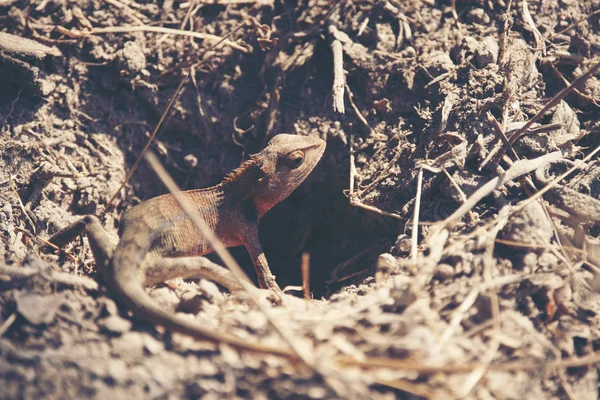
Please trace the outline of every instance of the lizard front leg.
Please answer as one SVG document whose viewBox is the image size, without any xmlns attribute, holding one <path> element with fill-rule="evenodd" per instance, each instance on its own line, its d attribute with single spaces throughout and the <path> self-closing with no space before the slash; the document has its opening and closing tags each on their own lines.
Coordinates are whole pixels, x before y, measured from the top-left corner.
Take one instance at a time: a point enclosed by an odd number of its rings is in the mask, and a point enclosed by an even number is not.
<svg viewBox="0 0 600 400">
<path fill-rule="evenodd" d="M 61 248 L 73 241 L 82 233 L 86 233 L 98 270 L 105 268 L 112 257 L 115 247 L 113 243 L 111 242 L 107 233 L 96 216 L 89 215 L 84 217 L 80 220 L 60 230 L 49 239 L 49 242 Z"/>
<path fill-rule="evenodd" d="M 258 228 L 257 224 L 250 224 L 240 231 L 241 235 L 241 239 L 249 254 L 255 268 L 258 280 L 259 286 L 264 289 L 271 289 L 280 292 L 281 290 L 276 282 L 275 278 L 270 269 L 258 237 Z"/>
</svg>

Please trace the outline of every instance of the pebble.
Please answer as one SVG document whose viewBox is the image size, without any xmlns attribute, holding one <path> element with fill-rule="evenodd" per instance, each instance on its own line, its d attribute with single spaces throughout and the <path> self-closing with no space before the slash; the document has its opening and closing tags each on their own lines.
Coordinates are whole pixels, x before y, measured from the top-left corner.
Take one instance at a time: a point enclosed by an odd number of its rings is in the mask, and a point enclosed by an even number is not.
<svg viewBox="0 0 600 400">
<path fill-rule="evenodd" d="M 116 315 L 113 315 L 106 318 L 102 319 L 98 321 L 98 325 L 103 329 L 111 333 L 116 334 L 122 334 L 129 331 L 132 325 L 131 321 L 127 320 Z"/>
</svg>

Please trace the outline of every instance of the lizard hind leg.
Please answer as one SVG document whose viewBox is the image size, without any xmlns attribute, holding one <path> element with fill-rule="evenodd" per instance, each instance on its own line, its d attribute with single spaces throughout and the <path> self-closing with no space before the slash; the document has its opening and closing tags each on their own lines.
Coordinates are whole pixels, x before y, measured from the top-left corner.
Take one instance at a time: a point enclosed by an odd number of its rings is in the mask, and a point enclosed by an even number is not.
<svg viewBox="0 0 600 400">
<path fill-rule="evenodd" d="M 192 257 L 162 258 L 146 261 L 143 266 L 145 279 L 143 283 L 147 287 L 170 279 L 200 277 L 209 279 L 225 287 L 231 291 L 237 291 L 242 289 L 240 284 L 230 271 L 204 257 Z"/>
<path fill-rule="evenodd" d="M 76 222 L 60 230 L 49 239 L 49 242 L 61 248 L 73 241 L 82 233 L 86 234 L 98 268 L 102 268 L 106 266 L 111 258 L 114 251 L 115 246 L 110 240 L 108 235 L 97 217 L 92 215 L 88 215 Z"/>
</svg>

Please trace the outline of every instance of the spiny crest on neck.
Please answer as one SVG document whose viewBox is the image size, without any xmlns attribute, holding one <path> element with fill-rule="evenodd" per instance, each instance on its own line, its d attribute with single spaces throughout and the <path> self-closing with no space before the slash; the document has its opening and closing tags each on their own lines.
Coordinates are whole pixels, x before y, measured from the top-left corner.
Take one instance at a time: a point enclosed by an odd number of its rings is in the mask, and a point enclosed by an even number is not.
<svg viewBox="0 0 600 400">
<path fill-rule="evenodd" d="M 258 164 L 258 159 L 256 155 L 252 155 L 249 159 L 240 165 L 239 167 L 235 169 L 227 175 L 226 175 L 221 184 L 226 184 L 237 180 L 243 175 Z"/>
</svg>

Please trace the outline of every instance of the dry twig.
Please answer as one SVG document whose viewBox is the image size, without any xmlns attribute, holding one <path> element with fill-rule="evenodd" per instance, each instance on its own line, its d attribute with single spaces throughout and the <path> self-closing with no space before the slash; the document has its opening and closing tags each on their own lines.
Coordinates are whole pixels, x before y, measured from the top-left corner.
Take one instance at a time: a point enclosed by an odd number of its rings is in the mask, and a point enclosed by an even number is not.
<svg viewBox="0 0 600 400">
<path fill-rule="evenodd" d="M 0 336 L 1 338 L 15 321 L 17 317 L 17 312 L 13 312 L 3 323 L 0 327 Z"/>
<path fill-rule="evenodd" d="M 113 27 L 95 28 L 89 31 L 69 30 L 60 26 L 36 24 L 30 24 L 31 27 L 39 29 L 55 29 L 60 33 L 73 38 L 77 38 L 92 35 L 96 35 L 139 32 L 148 32 L 168 34 L 183 36 L 187 36 L 203 40 L 215 42 L 221 42 L 230 47 L 245 53 L 249 52 L 247 48 L 235 42 L 229 40 L 225 40 L 218 36 L 199 32 L 145 25 L 141 26 L 121 26 Z"/>
<path fill-rule="evenodd" d="M 600 353 L 594 353 L 589 355 L 581 357 L 573 357 L 557 360 L 549 361 L 545 360 L 541 361 L 519 361 L 487 364 L 475 363 L 468 364 L 436 366 L 430 365 L 420 364 L 412 360 L 408 360 L 389 358 L 368 358 L 365 360 L 358 360 L 345 356 L 339 356 L 337 359 L 340 364 L 359 366 L 365 368 L 390 368 L 416 372 L 421 375 L 429 375 L 439 373 L 456 373 L 454 374 L 468 373 L 478 368 L 486 367 L 490 371 L 501 371 L 505 372 L 518 371 L 545 371 L 549 372 L 558 369 L 571 368 L 595 365 L 600 363 Z"/>
<path fill-rule="evenodd" d="M 511 213 L 513 215 L 521 211 L 529 205 L 533 201 L 541 196 L 573 172 L 578 169 L 595 156 L 600 150 L 600 146 L 599 146 L 584 158 L 575 162 L 575 165 L 565 172 L 557 177 L 549 183 L 543 188 L 527 199 L 522 201 L 516 205 L 513 209 Z M 549 154 L 558 153 L 556 152 L 552 153 Z M 542 157 L 549 156 L 547 155 Z"/>
<path fill-rule="evenodd" d="M 305 251 L 302 255 L 301 267 L 302 279 L 303 284 L 302 285 L 303 292 L 305 300 L 310 300 L 310 255 L 307 253 Z"/>
<path fill-rule="evenodd" d="M 333 92 L 333 110 L 340 113 L 345 113 L 344 100 L 344 96 L 345 80 L 343 64 L 343 55 L 342 44 L 336 37 L 337 29 L 332 23 L 328 27 L 328 32 L 330 36 L 330 44 L 333 55 L 333 67 L 334 77 L 332 90 Z"/>
<path fill-rule="evenodd" d="M 503 174 L 492 179 L 482 186 L 468 198 L 467 202 L 462 205 L 451 215 L 435 227 L 440 230 L 453 225 L 456 223 L 482 199 L 497 189 L 503 186 L 507 183 L 511 181 L 546 165 L 563 157 L 561 151 L 556 151 L 531 160 L 521 160 L 517 161 Z"/>
<path fill-rule="evenodd" d="M 414 210 L 412 231 L 411 242 L 411 258 L 414 265 L 417 265 L 418 257 L 418 242 L 419 222 L 419 218 L 421 197 L 421 193 L 423 177 L 423 168 L 419 168 L 417 180 L 417 188 L 415 200 L 415 206 Z"/>
<path fill-rule="evenodd" d="M 545 113 L 551 109 L 556 105 L 573 90 L 573 89 L 581 84 L 591 77 L 600 66 L 600 60 L 589 69 L 578 77 L 568 86 L 560 90 L 540 111 L 519 129 L 509 138 L 509 142 L 512 144 L 536 122 L 545 115 Z"/>
</svg>

